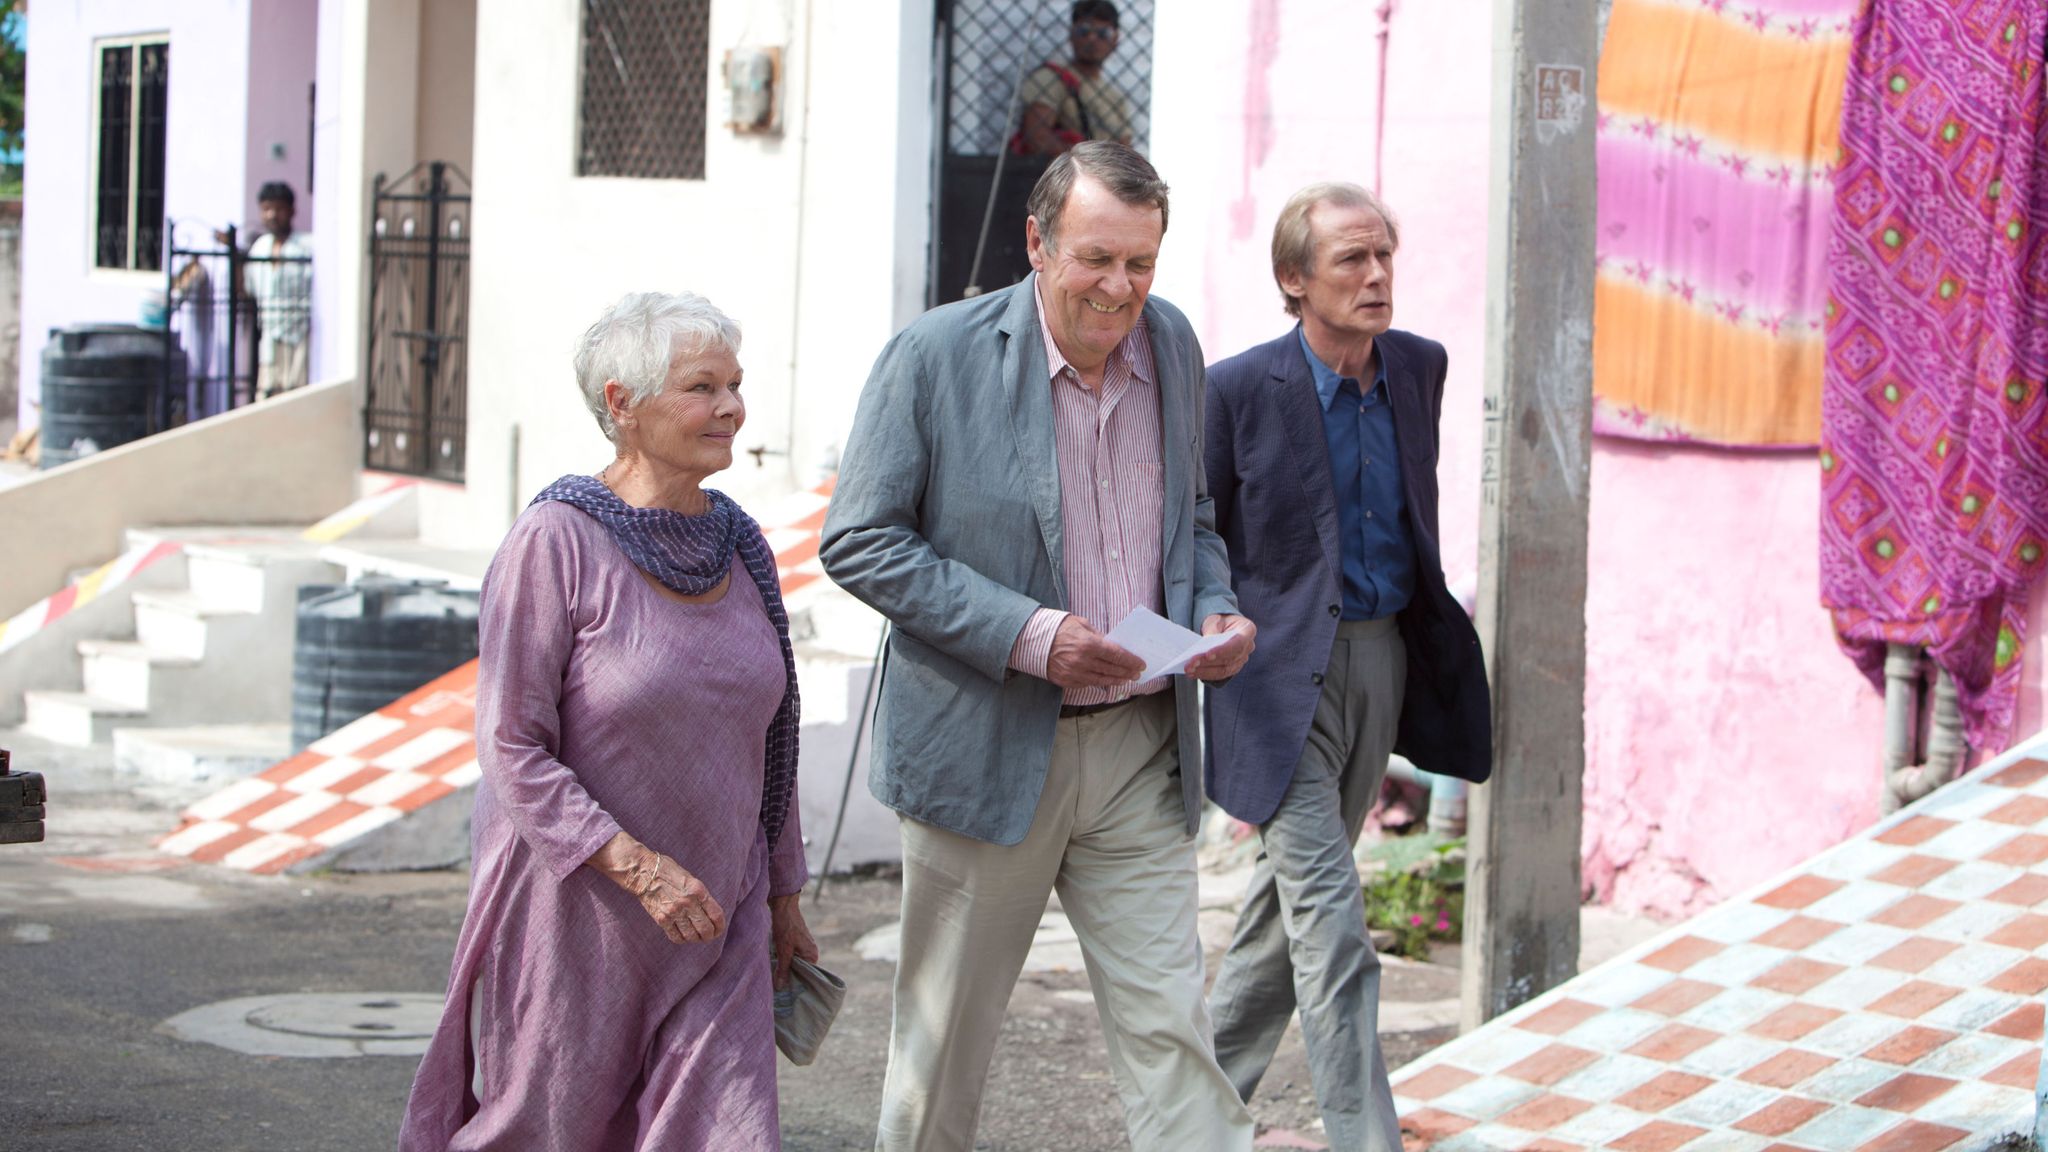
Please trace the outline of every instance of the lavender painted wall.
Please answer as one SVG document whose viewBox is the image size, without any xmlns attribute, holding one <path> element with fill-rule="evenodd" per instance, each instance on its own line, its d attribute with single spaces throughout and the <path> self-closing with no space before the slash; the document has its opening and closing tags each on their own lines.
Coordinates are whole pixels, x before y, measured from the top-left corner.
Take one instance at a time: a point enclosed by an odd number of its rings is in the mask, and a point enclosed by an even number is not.
<svg viewBox="0 0 2048 1152">
<path fill-rule="evenodd" d="M 326 330 L 340 314 L 340 285 L 359 286 L 355 280 L 334 275 L 345 229 L 340 226 L 341 198 L 337 194 L 345 157 L 342 147 L 344 65 L 342 4 L 329 0 L 318 5 L 316 18 L 315 71 L 316 97 L 314 135 L 310 145 L 314 158 L 314 187 L 305 191 L 312 201 L 300 207 L 299 218 L 314 235 L 314 267 L 330 269 L 329 274 L 315 275 L 313 287 L 315 315 L 327 318 L 329 323 L 315 325 L 311 331 L 310 379 L 333 380 L 344 365 L 352 372 L 355 359 L 347 353 L 355 341 L 331 339 Z"/>
<path fill-rule="evenodd" d="M 1842 839 L 1877 817 L 1883 701 L 1837 650 L 1817 594 L 1818 467 L 1810 455 L 1652 447 L 1601 438 L 1594 443 L 1589 554 L 1585 877 L 1592 896 L 1628 910 L 1676 918 L 1734 894 Z M 1284 330 L 1268 250 L 1273 218 L 1295 187 L 1322 178 L 1372 183 L 1378 79 L 1377 6 L 1330 0 L 1236 0 L 1208 6 L 1161 5 L 1152 156 L 1174 189 L 1174 225 L 1163 252 L 1157 291 L 1188 309 L 1213 360 Z M 1395 324 L 1442 341 L 1450 353 L 1440 476 L 1446 573 L 1454 580 L 1476 566 L 1480 416 L 1484 353 L 1492 4 L 1487 0 L 1396 3 L 1389 38 L 1382 192 L 1402 221 Z M 2035 596 L 2018 735 L 2040 731 L 2047 702 L 2048 594 Z"/>
<path fill-rule="evenodd" d="M 92 115 L 96 77 L 95 39 L 167 31 L 171 42 L 168 111 L 171 142 L 166 159 L 166 211 L 170 218 L 232 219 L 241 200 L 248 13 L 246 0 L 194 0 L 173 5 L 154 0 L 54 0 L 37 4 L 29 24 L 29 51 L 36 64 L 27 79 L 20 421 L 23 428 L 38 424 L 39 357 L 51 326 L 90 321 L 134 322 L 144 292 L 164 286 L 161 275 L 101 271 L 92 267 L 92 175 L 95 144 Z"/>
<path fill-rule="evenodd" d="M 256 193 L 266 181 L 287 182 L 296 194 L 296 227 L 309 231 L 313 220 L 312 189 L 306 180 L 311 112 L 308 99 L 315 76 L 319 5 L 311 0 L 250 0 L 245 176 L 246 190 L 238 222 L 252 226 L 259 220 Z M 275 158 L 272 145 L 283 145 L 283 158 Z"/>
</svg>

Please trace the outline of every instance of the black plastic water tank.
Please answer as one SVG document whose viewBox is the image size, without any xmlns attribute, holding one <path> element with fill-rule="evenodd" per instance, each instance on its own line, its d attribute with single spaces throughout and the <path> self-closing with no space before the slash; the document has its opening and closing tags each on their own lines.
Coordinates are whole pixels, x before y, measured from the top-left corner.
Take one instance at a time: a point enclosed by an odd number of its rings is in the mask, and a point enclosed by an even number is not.
<svg viewBox="0 0 2048 1152">
<path fill-rule="evenodd" d="M 308 585 L 300 587 L 295 630 L 292 733 L 296 750 L 477 657 L 478 593 L 448 590 L 442 582 L 369 577 L 350 585 Z"/>
<path fill-rule="evenodd" d="M 187 365 L 175 337 L 164 330 L 117 324 L 92 324 L 53 328 L 41 356 L 41 400 L 40 467 L 49 468 L 143 437 L 156 430 L 158 401 L 168 355 L 171 397 L 182 397 L 186 389 Z"/>
</svg>

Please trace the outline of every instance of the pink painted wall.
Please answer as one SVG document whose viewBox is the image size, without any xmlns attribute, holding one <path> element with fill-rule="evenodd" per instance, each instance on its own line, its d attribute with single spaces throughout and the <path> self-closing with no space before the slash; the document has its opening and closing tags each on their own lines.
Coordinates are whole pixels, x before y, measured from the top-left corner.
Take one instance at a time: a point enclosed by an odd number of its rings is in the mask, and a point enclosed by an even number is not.
<svg viewBox="0 0 2048 1152">
<path fill-rule="evenodd" d="M 1588 587 L 1584 868 L 1590 895 L 1626 910 L 1678 918 L 1742 891 L 1845 837 L 1877 817 L 1883 700 L 1837 650 L 1817 593 L 1818 480 L 1811 454 L 1722 452 L 1597 439 L 1593 451 Z M 1378 63 L 1376 6 L 1331 0 L 1232 0 L 1210 5 L 1162 5 L 1158 18 L 1153 158 L 1174 189 L 1174 226 L 1162 255 L 1158 292 L 1187 308 L 1213 360 L 1284 331 L 1267 254 L 1273 217 L 1295 187 L 1324 178 L 1372 183 Z M 1391 26 L 1382 192 L 1403 223 L 1396 289 L 1396 325 L 1443 341 L 1450 354 L 1440 475 L 1446 570 L 1454 581 L 1476 564 L 1480 414 L 1484 359 L 1492 8 L 1488 0 L 1397 3 Z M 2037 594 L 2026 654 L 2027 681 L 2017 735 L 2040 731 L 2048 698 L 2048 612 Z"/>
</svg>

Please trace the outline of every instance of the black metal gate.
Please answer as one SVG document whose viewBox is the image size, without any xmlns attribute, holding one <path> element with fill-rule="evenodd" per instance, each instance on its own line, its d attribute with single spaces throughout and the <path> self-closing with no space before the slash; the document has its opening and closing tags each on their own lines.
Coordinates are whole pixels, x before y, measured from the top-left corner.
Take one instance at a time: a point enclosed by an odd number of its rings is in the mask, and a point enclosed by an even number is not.
<svg viewBox="0 0 2048 1152">
<path fill-rule="evenodd" d="M 437 161 L 419 165 L 389 184 L 381 173 L 376 179 L 370 258 L 369 318 L 366 355 L 365 466 L 462 483 L 465 473 L 466 401 L 466 337 L 469 314 L 470 188 L 468 177 L 452 164 Z"/>
<path fill-rule="evenodd" d="M 1071 0 L 939 0 L 936 27 L 936 73 L 943 81 L 939 90 L 938 179 L 927 303 L 933 305 L 959 299 L 971 281 L 984 290 L 1008 286 L 1029 270 L 1024 241 L 1025 202 L 1048 160 L 1004 153 L 1023 113 L 1014 99 L 1024 75 L 1049 61 L 1070 65 Z M 1143 153 L 1148 147 L 1155 0 L 1118 0 L 1119 35 L 1116 49 L 1104 66 L 1104 76 L 1120 90 L 1132 110 L 1132 145 Z"/>
<path fill-rule="evenodd" d="M 240 407 L 257 400 L 265 388 L 281 392 L 308 384 L 312 315 L 312 260 L 302 247 L 258 257 L 247 252 L 236 225 L 217 230 L 193 221 L 168 222 L 166 274 L 166 358 L 153 421 L 157 431 Z"/>
</svg>

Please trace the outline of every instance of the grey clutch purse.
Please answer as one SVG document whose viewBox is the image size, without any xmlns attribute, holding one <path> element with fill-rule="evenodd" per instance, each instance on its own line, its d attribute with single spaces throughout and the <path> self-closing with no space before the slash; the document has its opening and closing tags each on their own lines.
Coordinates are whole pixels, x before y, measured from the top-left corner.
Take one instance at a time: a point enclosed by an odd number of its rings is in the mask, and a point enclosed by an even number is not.
<svg viewBox="0 0 2048 1152">
<path fill-rule="evenodd" d="M 775 1040 L 780 1051 L 796 1066 L 806 1066 L 812 1063 L 844 999 L 846 986 L 841 978 L 799 957 L 792 959 L 790 984 L 775 992 Z"/>
</svg>

